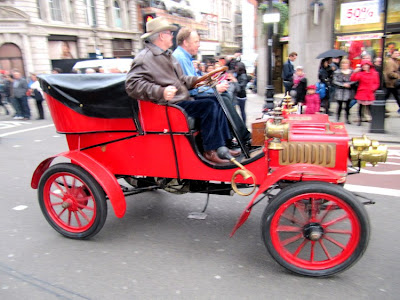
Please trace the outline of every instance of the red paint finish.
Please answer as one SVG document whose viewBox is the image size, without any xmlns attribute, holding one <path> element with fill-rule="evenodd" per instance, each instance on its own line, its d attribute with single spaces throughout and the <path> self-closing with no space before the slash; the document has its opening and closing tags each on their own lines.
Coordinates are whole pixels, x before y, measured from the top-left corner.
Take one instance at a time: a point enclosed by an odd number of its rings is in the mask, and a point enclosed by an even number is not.
<svg viewBox="0 0 400 300">
<path fill-rule="evenodd" d="M 232 231 L 230 235 L 232 237 L 237 230 L 243 225 L 248 218 L 251 212 L 253 204 L 255 203 L 255 200 L 271 186 L 275 183 L 282 179 L 291 180 L 296 180 L 311 181 L 316 180 L 334 183 L 337 183 L 341 178 L 338 174 L 326 168 L 318 166 L 307 164 L 296 164 L 292 165 L 284 166 L 269 174 L 265 181 L 261 184 L 258 190 L 242 213 Z"/>
<path fill-rule="evenodd" d="M 289 200 L 276 211 L 271 222 L 270 230 L 271 240 L 274 247 L 282 258 L 294 266 L 310 270 L 323 270 L 331 268 L 341 264 L 349 258 L 354 252 L 359 242 L 361 230 L 357 216 L 352 208 L 345 202 L 339 198 L 331 195 L 318 193 L 299 195 Z M 322 230 L 321 238 L 314 240 L 307 238 L 307 229 L 311 227 Z M 311 206 L 311 214 L 307 215 L 302 213 L 306 205 Z M 325 254 L 316 256 L 317 251 Z M 321 206 L 327 207 L 327 209 L 320 210 Z"/>
</svg>

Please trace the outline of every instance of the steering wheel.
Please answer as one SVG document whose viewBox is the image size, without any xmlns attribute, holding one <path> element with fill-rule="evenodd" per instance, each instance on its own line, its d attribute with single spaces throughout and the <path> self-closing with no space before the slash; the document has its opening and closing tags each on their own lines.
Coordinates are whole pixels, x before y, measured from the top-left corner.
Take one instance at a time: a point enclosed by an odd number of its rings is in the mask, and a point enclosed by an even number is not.
<svg viewBox="0 0 400 300">
<path fill-rule="evenodd" d="M 204 86 L 208 86 L 212 87 L 216 85 L 222 76 L 223 73 L 228 70 L 228 67 L 224 66 L 207 73 L 207 74 L 200 77 L 195 81 L 192 87 L 193 88 L 198 88 Z"/>
</svg>

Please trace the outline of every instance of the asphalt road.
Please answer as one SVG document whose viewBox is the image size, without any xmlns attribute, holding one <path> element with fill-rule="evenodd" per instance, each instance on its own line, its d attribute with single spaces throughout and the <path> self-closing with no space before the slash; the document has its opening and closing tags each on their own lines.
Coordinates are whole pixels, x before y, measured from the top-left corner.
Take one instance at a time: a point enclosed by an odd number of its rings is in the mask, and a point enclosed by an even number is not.
<svg viewBox="0 0 400 300">
<path fill-rule="evenodd" d="M 272 260 L 261 240 L 260 219 L 267 202 L 262 202 L 254 208 L 249 220 L 240 228 L 233 238 L 229 238 L 229 233 L 251 197 L 211 195 L 207 218 L 203 220 L 188 219 L 188 213 L 202 209 L 206 199 L 204 194 L 188 194 L 177 196 L 160 190 L 127 197 L 127 213 L 123 219 L 116 218 L 109 204 L 107 222 L 98 235 L 87 241 L 78 241 L 64 238 L 51 228 L 42 215 L 37 200 L 37 191 L 30 188 L 31 175 L 41 160 L 68 149 L 64 138 L 56 133 L 49 120 L 26 122 L 22 124 L 0 122 L 0 154 L 1 160 L 0 177 L 1 187 L 0 200 L 3 208 L 0 212 L 0 299 L 247 299 L 398 299 L 400 288 L 398 281 L 400 274 L 400 242 L 398 230 L 398 217 L 400 210 L 400 197 L 365 193 L 361 195 L 373 198 L 377 203 L 366 208 L 370 217 L 372 232 L 369 246 L 364 256 L 350 269 L 333 277 L 322 279 L 309 278 L 290 274 Z"/>
</svg>

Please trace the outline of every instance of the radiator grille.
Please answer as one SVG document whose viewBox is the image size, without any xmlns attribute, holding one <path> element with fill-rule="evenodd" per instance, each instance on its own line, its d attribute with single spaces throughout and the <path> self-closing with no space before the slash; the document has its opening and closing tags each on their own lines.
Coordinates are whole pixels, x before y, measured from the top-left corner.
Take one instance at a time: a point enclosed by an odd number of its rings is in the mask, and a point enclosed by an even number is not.
<svg viewBox="0 0 400 300">
<path fill-rule="evenodd" d="M 299 163 L 306 163 L 328 167 L 335 167 L 336 151 L 336 145 L 329 143 L 308 143 L 286 142 L 282 142 L 283 150 L 280 151 L 279 162 L 282 165 L 287 165 Z"/>
</svg>

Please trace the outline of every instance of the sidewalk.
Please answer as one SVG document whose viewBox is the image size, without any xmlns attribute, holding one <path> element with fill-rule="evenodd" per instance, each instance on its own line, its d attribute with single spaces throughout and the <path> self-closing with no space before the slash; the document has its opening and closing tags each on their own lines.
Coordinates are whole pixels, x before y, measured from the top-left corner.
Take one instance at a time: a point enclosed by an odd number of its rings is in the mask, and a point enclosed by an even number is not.
<svg viewBox="0 0 400 300">
<path fill-rule="evenodd" d="M 395 100 L 389 100 L 386 105 L 386 108 L 388 112 L 388 116 L 385 120 L 385 133 L 369 133 L 371 123 L 363 122 L 361 126 L 357 126 L 356 120 L 358 120 L 357 109 L 357 105 L 350 110 L 350 120 L 354 124 L 344 124 L 350 137 L 360 137 L 365 133 L 371 140 L 377 140 L 382 143 L 400 143 L 400 114 L 397 114 L 398 106 Z M 251 123 L 262 116 L 262 111 L 265 101 L 264 102 L 265 97 L 255 94 L 248 90 L 247 97 L 248 99 L 246 104 L 247 122 L 247 127 L 251 130 Z M 336 112 L 336 103 L 331 103 L 330 112 Z M 336 116 L 334 115 L 329 117 L 331 122 L 335 122 Z M 276 94 L 274 98 L 283 98 L 284 94 Z M 344 110 L 342 114 L 341 122 L 344 122 Z"/>
</svg>

